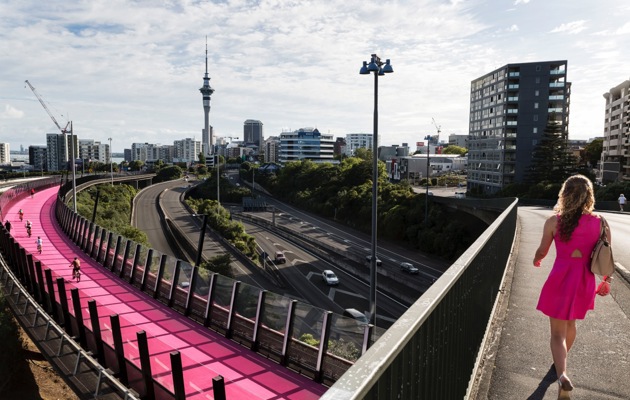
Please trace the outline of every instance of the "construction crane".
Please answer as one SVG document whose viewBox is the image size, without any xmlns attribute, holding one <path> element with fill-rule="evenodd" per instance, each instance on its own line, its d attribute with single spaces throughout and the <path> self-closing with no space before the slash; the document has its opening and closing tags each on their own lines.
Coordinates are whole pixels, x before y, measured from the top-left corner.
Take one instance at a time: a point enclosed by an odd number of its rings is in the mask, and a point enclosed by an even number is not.
<svg viewBox="0 0 630 400">
<path fill-rule="evenodd" d="M 76 193 L 75 152 L 74 154 L 75 144 L 72 127 L 72 123 L 70 120 L 64 128 L 61 127 L 47 106 L 43 99 L 29 81 L 25 80 L 26 83 L 35 95 L 40 103 L 63 135 L 64 149 L 64 160 L 70 164 L 72 173 L 72 177 L 73 209 L 75 213 L 77 212 Z M 71 153 L 69 158 L 67 135 L 69 132 L 71 136 Z"/>
<path fill-rule="evenodd" d="M 62 128 L 53 115 L 49 109 L 41 96 L 37 91 L 30 83 L 27 79 L 25 82 L 32 91 L 37 98 L 40 103 L 63 135 L 64 139 L 64 143 L 67 144 L 67 135 L 68 133 L 72 134 L 72 125 L 71 121 L 67 122 L 66 127 Z M 67 152 L 67 146 L 68 145 L 64 146 L 65 151 L 64 158 L 67 162 L 69 160 Z"/>
<path fill-rule="evenodd" d="M 436 155 L 437 153 L 437 147 L 439 144 L 439 138 L 441 131 L 441 126 L 437 124 L 437 123 L 434 118 L 432 118 L 432 122 L 433 124 L 436 128 L 437 132 L 436 149 Z"/>
</svg>

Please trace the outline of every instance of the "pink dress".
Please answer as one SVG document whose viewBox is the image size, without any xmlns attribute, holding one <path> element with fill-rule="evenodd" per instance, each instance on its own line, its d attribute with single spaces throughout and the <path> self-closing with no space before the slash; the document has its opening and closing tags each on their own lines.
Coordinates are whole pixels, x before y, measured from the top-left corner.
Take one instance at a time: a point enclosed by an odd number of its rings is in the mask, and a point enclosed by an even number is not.
<svg viewBox="0 0 630 400">
<path fill-rule="evenodd" d="M 584 319 L 588 310 L 594 309 L 596 283 L 594 274 L 590 270 L 590 255 L 599 237 L 600 231 L 600 218 L 593 215 L 583 214 L 580 219 L 568 242 L 564 242 L 556 236 L 554 240 L 556 251 L 556 259 L 542 290 L 538 302 L 537 309 L 541 311 L 546 315 L 553 318 L 564 320 Z M 576 250 L 581 253 L 581 257 L 571 257 Z"/>
</svg>

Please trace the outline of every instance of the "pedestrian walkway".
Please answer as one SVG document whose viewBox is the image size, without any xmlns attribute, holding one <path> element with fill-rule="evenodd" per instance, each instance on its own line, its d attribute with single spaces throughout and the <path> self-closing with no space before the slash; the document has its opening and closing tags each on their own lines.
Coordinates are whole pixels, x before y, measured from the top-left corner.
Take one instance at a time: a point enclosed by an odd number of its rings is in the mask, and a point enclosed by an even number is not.
<svg viewBox="0 0 630 400">
<path fill-rule="evenodd" d="M 66 278 L 66 291 L 77 288 L 80 294 L 84 321 L 89 325 L 88 300 L 95 299 L 99 312 L 104 341 L 113 347 L 113 339 L 108 316 L 115 314 L 119 316 L 122 329 L 125 356 L 132 363 L 140 365 L 136 332 L 143 331 L 147 333 L 153 378 L 168 390 L 173 391 L 173 383 L 170 368 L 170 353 L 177 350 L 181 353 L 187 399 L 212 399 L 212 379 L 218 375 L 224 376 L 227 399 L 317 399 L 326 391 L 325 387 L 271 361 L 184 317 L 110 273 L 82 252 L 61 230 L 54 216 L 55 203 L 58 187 L 39 191 L 34 198 L 27 197 L 11 205 L 6 214 L 15 225 L 11 233 L 21 245 L 47 268 L 52 270 L 54 279 L 61 277 Z M 80 282 L 71 281 L 70 261 L 76 256 L 80 258 L 82 275 Z M 25 217 L 33 221 L 33 238 L 28 238 L 26 230 L 20 222 L 17 213 L 20 208 L 25 209 Z M 37 253 L 35 240 L 40 235 L 44 242 L 42 254 Z M 69 304 L 71 314 L 75 314 L 73 307 Z"/>
<path fill-rule="evenodd" d="M 549 319 L 536 309 L 540 290 L 548 275 L 555 257 L 555 249 L 553 244 L 540 269 L 533 267 L 532 262 L 535 251 L 539 245 L 545 217 L 527 207 L 520 207 L 518 213 L 518 248 L 509 271 L 504 302 L 497 312 L 493 334 L 487 345 L 483 362 L 483 373 L 476 399 L 517 399 L 540 400 L 557 398 L 558 387 L 549 345 Z M 575 387 L 570 398 L 577 400 L 630 399 L 630 321 L 620 305 L 627 300 L 628 286 L 617 276 L 613 284 L 618 292 L 605 297 L 597 296 L 594 310 L 589 312 L 584 320 L 577 322 L 577 338 L 568 358 L 567 371 Z"/>
</svg>

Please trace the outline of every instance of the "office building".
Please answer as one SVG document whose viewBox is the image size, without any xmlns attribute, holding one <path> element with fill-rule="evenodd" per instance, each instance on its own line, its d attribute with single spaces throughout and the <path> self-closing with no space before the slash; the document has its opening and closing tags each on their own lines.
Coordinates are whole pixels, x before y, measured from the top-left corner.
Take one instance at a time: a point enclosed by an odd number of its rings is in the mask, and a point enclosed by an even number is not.
<svg viewBox="0 0 630 400">
<path fill-rule="evenodd" d="M 78 159 L 85 160 L 85 162 L 97 162 L 105 164 L 109 164 L 110 160 L 110 153 L 109 144 L 105 144 L 95 140 L 91 139 L 81 139 L 78 143 L 79 148 L 78 155 L 75 157 Z"/>
<path fill-rule="evenodd" d="M 322 134 L 315 128 L 302 128 L 292 132 L 282 132 L 280 136 L 280 150 L 278 160 L 281 165 L 291 161 L 297 161 L 307 159 L 317 163 L 329 162 L 333 163 L 337 162 L 334 158 L 334 140 L 332 134 Z"/>
<path fill-rule="evenodd" d="M 260 147 L 264 140 L 263 133 L 263 125 L 262 121 L 249 119 L 244 122 L 244 138 L 243 142 L 247 145 L 255 144 L 255 145 Z"/>
<path fill-rule="evenodd" d="M 600 165 L 599 178 L 604 183 L 620 180 L 630 180 L 630 80 L 626 80 L 603 95 L 605 99 L 605 108 L 604 137 L 601 162 Z"/>
<path fill-rule="evenodd" d="M 568 138 L 570 94 L 571 83 L 567 81 L 567 60 L 509 64 L 471 81 L 470 109 L 468 147 L 468 190 L 475 192 L 489 194 L 496 193 L 506 185 L 523 182 L 530 168 L 532 155 L 550 120 L 559 126 L 564 139 Z"/>
<path fill-rule="evenodd" d="M 448 136 L 448 144 L 458 146 L 464 148 L 468 148 L 468 144 L 467 143 L 468 139 L 468 135 L 467 135 L 452 134 Z"/>
</svg>

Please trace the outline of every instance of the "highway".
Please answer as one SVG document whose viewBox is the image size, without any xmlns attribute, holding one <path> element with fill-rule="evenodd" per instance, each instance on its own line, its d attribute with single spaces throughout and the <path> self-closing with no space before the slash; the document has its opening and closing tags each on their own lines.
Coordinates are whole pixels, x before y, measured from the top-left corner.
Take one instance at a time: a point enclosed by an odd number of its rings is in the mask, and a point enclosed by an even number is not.
<svg viewBox="0 0 630 400">
<path fill-rule="evenodd" d="M 249 269 L 239 262 L 233 262 L 235 278 L 245 283 L 314 305 L 314 306 L 341 314 L 345 308 L 354 308 L 364 311 L 369 309 L 367 296 L 370 287 L 365 279 L 345 272 L 336 266 L 318 258 L 295 243 L 287 240 L 260 226 L 242 221 L 247 232 L 255 237 L 260 247 L 270 255 L 272 260 L 276 251 L 282 251 L 286 256 L 287 264 L 267 265 L 271 268 L 278 268 L 288 286 L 280 289 L 258 271 Z M 191 216 L 180 200 L 183 193 L 193 181 L 189 183 L 182 180 L 178 180 L 154 185 L 140 192 L 134 201 L 133 225 L 146 232 L 153 248 L 166 254 L 173 255 L 177 252 L 165 238 L 156 205 L 159 200 L 166 217 L 183 229 L 197 236 L 200 229 L 199 219 Z M 384 327 L 391 325 L 406 309 L 408 305 L 391 298 L 380 291 L 377 298 L 378 325 Z M 212 239 L 210 234 L 204 242 L 204 258 L 227 252 L 224 245 Z M 321 272 L 325 269 L 332 269 L 340 278 L 341 284 L 336 287 L 329 287 L 322 281 Z M 300 224 L 295 217 L 285 214 L 280 218 L 288 224 Z M 382 260 L 388 265 L 400 273 L 393 265 L 392 256 Z M 310 215 L 309 219 L 315 224 L 319 221 Z M 199 236 L 190 239 L 196 244 Z M 432 275 L 439 276 L 439 270 L 435 270 Z M 378 254 L 382 257 L 387 255 L 386 251 Z M 349 235 L 338 228 L 335 228 L 342 234 Z M 275 202 L 286 210 L 288 207 Z M 327 234 L 325 240 L 331 240 Z M 313 240 L 322 239 L 315 236 Z"/>
</svg>

